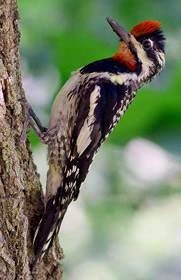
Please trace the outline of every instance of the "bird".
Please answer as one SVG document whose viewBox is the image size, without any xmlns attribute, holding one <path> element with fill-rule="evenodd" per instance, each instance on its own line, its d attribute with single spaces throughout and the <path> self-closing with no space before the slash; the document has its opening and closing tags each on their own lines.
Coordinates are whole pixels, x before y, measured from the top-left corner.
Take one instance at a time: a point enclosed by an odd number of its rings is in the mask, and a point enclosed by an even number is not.
<svg viewBox="0 0 181 280">
<path fill-rule="evenodd" d="M 70 203 L 78 198 L 81 187 L 88 173 L 91 164 L 100 147 L 110 134 L 134 99 L 139 88 L 151 81 L 162 71 L 165 65 L 165 38 L 159 21 L 147 20 L 136 25 L 128 32 L 114 20 L 107 18 L 108 23 L 119 38 L 119 50 L 111 57 L 90 63 L 74 72 L 62 88 L 56 97 L 51 110 L 48 129 L 44 129 L 39 120 L 33 112 L 31 106 L 29 106 L 30 123 L 38 135 L 41 141 L 48 145 L 48 160 L 49 168 L 47 176 L 45 206 L 45 210 L 34 235 L 34 265 L 48 252 L 52 245 L 54 240 L 58 233 L 64 217 Z"/>
</svg>

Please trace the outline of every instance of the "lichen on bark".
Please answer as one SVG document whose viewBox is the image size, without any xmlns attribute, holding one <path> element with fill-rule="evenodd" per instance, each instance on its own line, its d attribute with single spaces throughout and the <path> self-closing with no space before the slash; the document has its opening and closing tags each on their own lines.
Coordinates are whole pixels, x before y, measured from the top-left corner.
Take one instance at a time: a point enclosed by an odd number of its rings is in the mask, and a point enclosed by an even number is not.
<svg viewBox="0 0 181 280">
<path fill-rule="evenodd" d="M 19 48 L 20 39 L 19 22 L 19 17 L 17 0 L 0 0 L 0 214 L 0 279 L 4 280 L 23 279 L 42 279 L 61 279 L 62 275 L 62 269 L 58 261 L 63 257 L 57 242 L 50 251 L 48 257 L 45 257 L 43 261 L 38 263 L 34 271 L 31 271 L 31 262 L 33 254 L 32 238 L 36 227 L 39 221 L 44 208 L 43 195 L 39 177 L 32 159 L 31 147 L 28 139 L 21 145 L 19 145 L 19 139 L 23 128 L 23 124 L 26 118 L 26 107 L 23 101 L 24 95 L 21 78 Z"/>
</svg>

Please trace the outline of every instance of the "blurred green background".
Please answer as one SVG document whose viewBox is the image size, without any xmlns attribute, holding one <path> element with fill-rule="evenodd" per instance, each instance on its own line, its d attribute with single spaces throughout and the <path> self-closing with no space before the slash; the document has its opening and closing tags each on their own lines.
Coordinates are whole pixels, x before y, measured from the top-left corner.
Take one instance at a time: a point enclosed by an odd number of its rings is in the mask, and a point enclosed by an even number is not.
<svg viewBox="0 0 181 280">
<path fill-rule="evenodd" d="M 166 67 L 159 77 L 150 84 L 139 90 L 135 100 L 109 138 L 103 146 L 95 159 L 77 202 L 72 203 L 65 217 L 60 234 L 60 241 L 66 257 L 63 261 L 65 280 L 96 280 L 100 279 L 109 280 L 177 280 L 181 278 L 181 137 L 181 1 L 162 0 L 158 1 L 98 0 L 41 0 L 37 1 L 19 0 L 20 15 L 21 45 L 20 49 L 23 83 L 27 97 L 42 121 L 47 127 L 51 105 L 58 91 L 69 77 L 71 72 L 82 66 L 99 59 L 112 56 L 118 49 L 118 40 L 105 19 L 107 15 L 117 21 L 129 31 L 137 23 L 149 19 L 161 21 L 164 32 L 167 39 L 166 50 Z M 43 186 L 45 186 L 47 169 L 46 158 L 46 147 L 41 144 L 31 130 L 30 135 L 35 162 L 40 173 Z"/>
</svg>

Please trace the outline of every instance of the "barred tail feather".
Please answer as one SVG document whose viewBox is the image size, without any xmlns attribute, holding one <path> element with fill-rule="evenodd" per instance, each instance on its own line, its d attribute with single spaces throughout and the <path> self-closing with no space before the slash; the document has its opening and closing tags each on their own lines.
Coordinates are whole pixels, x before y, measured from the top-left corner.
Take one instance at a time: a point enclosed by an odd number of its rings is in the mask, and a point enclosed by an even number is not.
<svg viewBox="0 0 181 280">
<path fill-rule="evenodd" d="M 33 243 L 34 245 L 34 252 L 35 256 L 33 262 L 32 267 L 34 267 L 39 257 L 43 258 L 43 257 L 48 251 L 51 246 L 55 236 L 58 232 L 57 229 L 59 229 L 65 213 L 59 209 L 59 202 L 57 198 L 57 196 L 53 196 L 48 200 L 47 204 L 46 209 L 40 222 L 36 230 Z M 58 215 L 58 220 L 57 218 Z"/>
</svg>

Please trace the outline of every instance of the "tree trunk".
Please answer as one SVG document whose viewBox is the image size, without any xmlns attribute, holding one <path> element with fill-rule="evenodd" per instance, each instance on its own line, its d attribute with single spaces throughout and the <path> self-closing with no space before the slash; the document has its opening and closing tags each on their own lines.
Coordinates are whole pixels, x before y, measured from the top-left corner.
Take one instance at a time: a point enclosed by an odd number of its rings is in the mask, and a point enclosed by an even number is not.
<svg viewBox="0 0 181 280">
<path fill-rule="evenodd" d="M 19 25 L 19 15 L 18 11 L 17 0 L 0 0 L 0 214 L 0 279 L 4 280 L 23 279 L 29 280 L 30 279 L 61 279 L 62 275 L 62 269 L 58 262 L 63 256 L 56 241 L 48 256 L 38 263 L 35 269 L 31 272 L 31 262 L 33 255 L 32 237 L 39 221 L 44 208 L 42 189 L 36 169 L 33 163 L 29 141 L 27 139 L 24 144 L 20 145 L 18 143 L 26 116 L 26 109 L 23 101 L 24 93 L 22 86 L 20 68 L 19 45 L 20 38 Z"/>
</svg>

